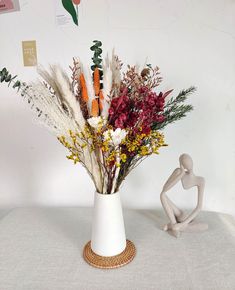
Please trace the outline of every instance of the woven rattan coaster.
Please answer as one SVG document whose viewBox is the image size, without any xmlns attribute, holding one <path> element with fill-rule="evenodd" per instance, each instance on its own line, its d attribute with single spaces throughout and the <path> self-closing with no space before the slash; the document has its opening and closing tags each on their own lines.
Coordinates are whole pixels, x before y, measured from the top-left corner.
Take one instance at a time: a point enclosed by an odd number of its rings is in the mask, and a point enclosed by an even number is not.
<svg viewBox="0 0 235 290">
<path fill-rule="evenodd" d="M 83 256 L 86 262 L 95 267 L 105 269 L 111 269 L 120 267 L 125 265 L 131 262 L 135 256 L 136 252 L 135 246 L 134 245 L 131 241 L 127 240 L 126 246 L 125 250 L 121 253 L 115 256 L 108 257 L 100 256 L 94 253 L 91 248 L 91 243 L 90 241 L 85 245 L 83 253 Z"/>
</svg>

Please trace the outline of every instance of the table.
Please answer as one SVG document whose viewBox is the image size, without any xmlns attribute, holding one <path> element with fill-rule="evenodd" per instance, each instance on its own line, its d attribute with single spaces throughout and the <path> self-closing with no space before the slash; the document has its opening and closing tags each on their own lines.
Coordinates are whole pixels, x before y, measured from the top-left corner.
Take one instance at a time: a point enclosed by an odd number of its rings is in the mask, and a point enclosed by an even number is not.
<svg viewBox="0 0 235 290">
<path fill-rule="evenodd" d="M 124 267 L 111 270 L 102 270 L 91 267 L 82 258 L 83 247 L 90 238 L 90 231 L 92 210 L 88 208 L 18 208 L 11 211 L 1 217 L 0 224 L 0 290 L 101 290 L 112 289 L 117 290 L 121 289 L 136 290 L 208 290 L 235 290 L 235 222 L 233 218 L 225 214 L 210 212 L 202 212 L 197 220 L 209 222 L 209 230 L 202 233 L 185 233 L 177 239 L 162 231 L 161 227 L 167 220 L 162 211 L 158 210 L 124 210 L 127 238 L 135 243 L 137 250 L 137 255 L 133 262 Z"/>
</svg>

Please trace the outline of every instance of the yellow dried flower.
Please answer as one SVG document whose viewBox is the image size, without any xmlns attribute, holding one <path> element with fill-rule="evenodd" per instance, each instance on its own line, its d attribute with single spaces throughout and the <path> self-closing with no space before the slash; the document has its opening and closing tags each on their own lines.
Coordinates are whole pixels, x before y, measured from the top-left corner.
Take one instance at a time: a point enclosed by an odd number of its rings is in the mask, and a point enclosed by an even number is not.
<svg viewBox="0 0 235 290">
<path fill-rule="evenodd" d="M 71 155 L 67 156 L 66 155 L 67 159 L 72 160 L 74 161 L 74 165 L 75 164 L 80 161 L 77 154 L 72 153 Z"/>
<path fill-rule="evenodd" d="M 126 162 L 127 158 L 126 153 L 125 155 L 124 153 L 120 155 L 120 157 L 122 161 L 122 162 Z"/>
<path fill-rule="evenodd" d="M 140 155 L 145 156 L 149 154 L 149 150 L 148 150 L 147 146 L 141 146 L 140 151 L 141 149 L 140 154 Z"/>
<path fill-rule="evenodd" d="M 115 166 L 119 168 L 121 166 L 120 163 L 116 162 L 115 165 Z"/>
</svg>

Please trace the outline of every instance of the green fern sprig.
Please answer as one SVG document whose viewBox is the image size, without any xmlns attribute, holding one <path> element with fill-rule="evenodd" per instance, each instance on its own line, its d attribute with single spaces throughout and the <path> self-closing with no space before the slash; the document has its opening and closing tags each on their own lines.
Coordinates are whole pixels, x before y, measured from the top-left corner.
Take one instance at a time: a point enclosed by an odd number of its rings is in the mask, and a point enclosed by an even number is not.
<svg viewBox="0 0 235 290">
<path fill-rule="evenodd" d="M 196 91 L 196 87 L 192 86 L 188 88 L 188 89 L 180 91 L 176 98 L 172 98 L 167 102 L 165 107 L 167 108 L 168 107 L 172 106 L 172 105 L 181 103 L 185 102 L 188 96 Z"/>
<path fill-rule="evenodd" d="M 176 98 L 172 98 L 166 103 L 165 108 L 163 113 L 164 117 L 164 121 L 160 123 L 155 123 L 152 127 L 153 130 L 161 130 L 169 124 L 177 121 L 181 119 L 186 116 L 186 114 L 193 110 L 193 106 L 186 104 L 188 105 L 183 104 L 187 99 L 190 94 L 196 91 L 196 88 L 192 86 L 192 87 L 189 88 L 185 90 L 180 91 Z"/>
</svg>

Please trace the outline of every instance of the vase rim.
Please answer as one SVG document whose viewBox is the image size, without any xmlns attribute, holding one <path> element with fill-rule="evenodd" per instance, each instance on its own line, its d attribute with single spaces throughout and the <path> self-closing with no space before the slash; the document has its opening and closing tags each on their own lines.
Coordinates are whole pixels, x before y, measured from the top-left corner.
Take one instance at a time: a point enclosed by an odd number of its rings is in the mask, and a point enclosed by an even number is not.
<svg viewBox="0 0 235 290">
<path fill-rule="evenodd" d="M 95 193 L 103 196 L 103 195 L 106 196 L 117 194 L 120 192 L 118 191 L 117 191 L 113 193 L 101 193 L 96 190 L 95 189 Z"/>
</svg>

